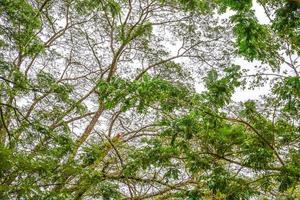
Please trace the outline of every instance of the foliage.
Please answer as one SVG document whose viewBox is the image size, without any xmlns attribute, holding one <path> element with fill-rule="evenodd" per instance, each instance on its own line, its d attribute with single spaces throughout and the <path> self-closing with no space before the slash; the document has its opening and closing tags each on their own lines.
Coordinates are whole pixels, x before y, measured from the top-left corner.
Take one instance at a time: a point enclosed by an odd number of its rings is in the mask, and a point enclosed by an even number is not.
<svg viewBox="0 0 300 200">
<path fill-rule="evenodd" d="M 287 0 L 256 0 L 269 22 L 263 23 L 257 18 L 252 0 L 154 0 L 150 1 L 98 0 L 53 0 L 1 0 L 0 8 L 0 199 L 210 199 L 300 199 L 300 146 L 300 113 L 299 42 L 299 2 Z M 265 96 L 240 102 L 234 100 L 237 91 L 248 87 L 260 91 L 259 85 L 270 89 Z M 221 21 L 218 17 L 230 10 L 232 14 L 229 18 Z M 244 58 L 243 62 L 236 64 L 237 58 Z"/>
</svg>

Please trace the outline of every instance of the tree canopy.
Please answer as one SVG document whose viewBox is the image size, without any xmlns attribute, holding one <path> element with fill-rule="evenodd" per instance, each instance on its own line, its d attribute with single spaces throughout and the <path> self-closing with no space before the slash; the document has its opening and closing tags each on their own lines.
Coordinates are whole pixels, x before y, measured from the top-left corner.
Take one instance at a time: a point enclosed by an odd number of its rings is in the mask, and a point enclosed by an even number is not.
<svg viewBox="0 0 300 200">
<path fill-rule="evenodd" d="M 239 200 L 254 199 L 300 199 L 300 17 L 300 1 L 293 0 L 95 0 L 0 0 L 0 199 L 137 199 Z M 262 96 L 241 101 L 232 98 L 243 90 L 266 91 Z M 258 18 L 256 9 L 260 8 L 265 21 Z"/>
</svg>

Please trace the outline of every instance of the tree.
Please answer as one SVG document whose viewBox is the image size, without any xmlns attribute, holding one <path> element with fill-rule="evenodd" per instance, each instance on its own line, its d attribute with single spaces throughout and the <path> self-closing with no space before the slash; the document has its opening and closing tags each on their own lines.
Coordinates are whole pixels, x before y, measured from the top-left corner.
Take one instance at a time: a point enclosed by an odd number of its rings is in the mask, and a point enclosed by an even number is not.
<svg viewBox="0 0 300 200">
<path fill-rule="evenodd" d="M 199 0 L 180 1 L 157 0 L 148 1 L 86 0 L 62 0 L 58 1 L 44 0 L 5 0 L 0 2 L 0 46 L 2 54 L 0 60 L 0 140 L 0 199 L 235 199 L 266 198 L 291 199 L 299 198 L 300 159 L 299 154 L 300 84 L 298 59 L 300 42 L 299 31 L 299 5 L 292 1 L 257 1 L 269 19 L 269 23 L 261 24 L 255 16 L 251 0 L 238 1 L 218 0 L 211 1 Z M 238 87 L 256 89 L 262 85 L 271 87 L 270 93 L 257 101 L 233 102 L 232 96 Z M 263 64 L 251 75 L 244 67 L 233 63 L 239 55 L 250 62 L 259 61 Z M 230 9 L 235 12 L 229 19 L 221 21 L 217 16 Z M 195 89 L 199 82 L 204 84 L 205 90 L 199 92 Z"/>
</svg>

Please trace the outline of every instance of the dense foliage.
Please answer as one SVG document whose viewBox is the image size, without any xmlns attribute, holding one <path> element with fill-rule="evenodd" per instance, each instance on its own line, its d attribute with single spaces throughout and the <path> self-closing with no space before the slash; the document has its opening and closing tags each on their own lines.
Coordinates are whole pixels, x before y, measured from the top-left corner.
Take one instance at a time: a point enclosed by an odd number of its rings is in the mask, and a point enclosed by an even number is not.
<svg viewBox="0 0 300 200">
<path fill-rule="evenodd" d="M 158 0 L 0 0 L 0 199 L 211 199 L 241 200 L 246 199 L 300 199 L 300 66 L 299 62 L 300 48 L 300 2 L 293 0 Z M 245 101 L 234 101 L 237 90 L 253 91 L 266 90 L 265 95 L 258 98 L 250 98 Z M 266 22 L 259 21 L 253 6 L 264 11 Z"/>
</svg>

